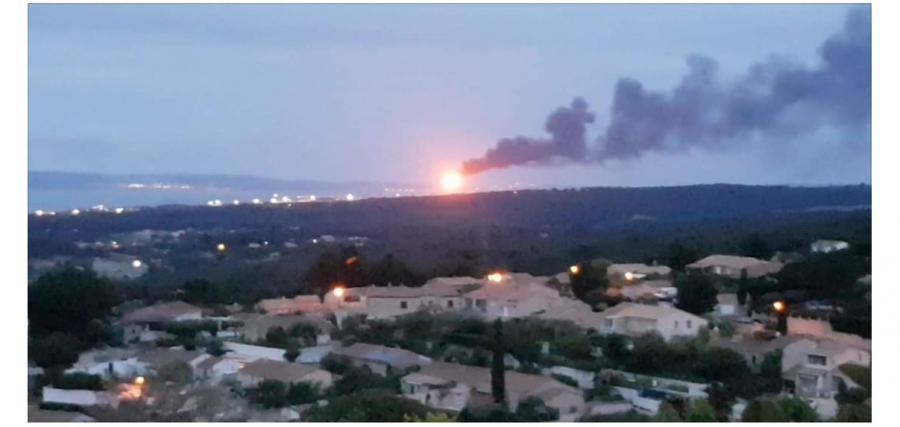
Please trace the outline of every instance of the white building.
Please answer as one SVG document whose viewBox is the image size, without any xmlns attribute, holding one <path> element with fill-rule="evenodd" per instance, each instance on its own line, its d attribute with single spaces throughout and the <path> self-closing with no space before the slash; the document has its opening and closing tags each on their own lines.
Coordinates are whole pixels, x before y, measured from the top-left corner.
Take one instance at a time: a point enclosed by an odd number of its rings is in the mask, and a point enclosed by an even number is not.
<svg viewBox="0 0 900 427">
<path fill-rule="evenodd" d="M 237 380 L 245 387 L 254 386 L 265 380 L 275 380 L 287 383 L 310 383 L 319 385 L 322 390 L 332 386 L 334 379 L 331 373 L 314 365 L 308 365 L 283 361 L 260 359 L 256 361 L 244 364 L 237 373 Z"/>
<path fill-rule="evenodd" d="M 696 336 L 700 330 L 708 327 L 708 322 L 700 317 L 673 307 L 653 306 L 626 302 L 617 305 L 600 313 L 601 322 L 595 329 L 602 334 L 608 334 L 612 333 L 633 336 L 637 336 L 649 333 L 657 333 L 666 340 L 680 336 Z"/>
<path fill-rule="evenodd" d="M 470 401 L 475 403 L 490 400 L 491 392 L 491 377 L 489 368 L 442 362 L 435 362 L 426 367 L 401 379 L 401 389 L 404 397 L 415 400 L 434 408 L 460 412 Z M 539 397 L 548 406 L 559 410 L 561 421 L 572 421 L 578 418 L 584 409 L 584 399 L 581 390 L 546 376 L 525 374 L 508 370 L 505 374 L 507 401 L 511 410 L 515 409 L 521 401 L 529 397 Z"/>
<path fill-rule="evenodd" d="M 841 382 L 850 387 L 860 387 L 839 369 L 842 364 L 851 364 L 863 366 L 871 366 L 871 353 L 867 350 L 834 340 L 810 337 L 798 340 L 784 347 L 782 355 L 782 376 L 786 382 L 792 383 L 795 393 L 803 397 L 820 398 L 832 398 L 837 392 Z"/>
<path fill-rule="evenodd" d="M 756 278 L 779 272 L 783 266 L 780 262 L 766 261 L 755 258 L 729 255 L 711 255 L 686 266 L 687 270 L 701 271 L 731 278 L 740 278 L 744 270 L 748 278 Z"/>
<path fill-rule="evenodd" d="M 810 245 L 810 251 L 814 253 L 827 253 L 849 249 L 849 245 L 846 241 L 832 240 L 817 240 Z"/>
</svg>

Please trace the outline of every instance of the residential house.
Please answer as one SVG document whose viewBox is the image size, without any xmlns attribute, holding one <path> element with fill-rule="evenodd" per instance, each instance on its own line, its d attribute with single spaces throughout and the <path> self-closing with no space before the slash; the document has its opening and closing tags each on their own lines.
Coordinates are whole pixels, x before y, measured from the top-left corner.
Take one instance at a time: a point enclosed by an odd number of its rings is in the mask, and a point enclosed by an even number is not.
<svg viewBox="0 0 900 427">
<path fill-rule="evenodd" d="M 395 371 L 403 372 L 415 366 L 427 366 L 433 361 L 429 358 L 407 350 L 364 343 L 355 343 L 348 346 L 335 345 L 332 351 L 334 354 L 347 357 L 357 366 L 368 366 L 375 374 L 384 375 Z"/>
<path fill-rule="evenodd" d="M 91 350 L 81 353 L 78 360 L 65 373 L 73 373 L 77 372 L 100 376 L 105 379 L 116 378 L 127 378 L 140 375 L 145 375 L 147 372 L 147 365 L 136 358 L 137 350 L 122 348 L 108 348 L 100 350 Z"/>
<path fill-rule="evenodd" d="M 50 387 L 44 387 L 42 390 L 42 402 L 46 404 L 53 404 L 85 408 L 92 407 L 118 407 L 119 400 L 115 394 L 106 391 L 78 390 L 61 389 Z"/>
<path fill-rule="evenodd" d="M 741 305 L 739 304 L 737 294 L 729 293 L 721 293 L 717 295 L 717 304 L 715 310 L 716 314 L 722 317 L 733 316 L 737 316 L 745 314 Z"/>
<path fill-rule="evenodd" d="M 401 378 L 401 389 L 404 397 L 418 401 L 433 408 L 454 411 L 460 411 L 468 405 L 475 405 L 479 402 L 490 401 L 491 391 L 491 376 L 489 368 L 442 362 L 435 362 L 417 371 Z M 508 370 L 505 374 L 507 401 L 511 410 L 515 410 L 519 403 L 529 397 L 538 397 L 548 406 L 559 410 L 561 421 L 571 421 L 577 419 L 584 409 L 584 399 L 581 390 L 546 376 L 525 374 Z"/>
<path fill-rule="evenodd" d="M 227 357 L 246 362 L 250 362 L 262 359 L 276 361 L 284 361 L 285 350 L 280 348 L 260 346 L 226 341 L 223 344 L 225 349 L 228 350 Z"/>
<path fill-rule="evenodd" d="M 548 309 L 535 314 L 535 317 L 542 319 L 551 320 L 569 321 L 585 329 L 596 329 L 602 321 L 602 314 L 593 311 L 589 305 L 580 300 L 569 298 L 560 298 L 553 301 Z"/>
<path fill-rule="evenodd" d="M 44 422 L 52 423 L 75 422 L 92 422 L 96 419 L 80 412 L 53 410 L 41 409 L 36 405 L 28 405 L 28 417 L 27 419 L 29 423 Z"/>
<path fill-rule="evenodd" d="M 728 338 L 719 338 L 711 340 L 709 345 L 712 347 L 725 348 L 736 352 L 744 357 L 753 372 L 759 372 L 762 363 L 768 354 L 782 350 L 786 346 L 802 338 L 801 337 L 791 336 L 782 336 L 771 339 L 759 339 L 754 337 L 753 334 L 737 334 Z"/>
<path fill-rule="evenodd" d="M 827 339 L 811 337 L 800 339 L 784 347 L 782 355 L 782 376 L 789 388 L 796 394 L 800 396 L 814 398 L 832 398 L 838 392 L 840 383 L 850 386 L 858 386 L 838 368 L 844 364 L 852 364 L 864 366 L 871 366 L 871 352 L 839 341 Z"/>
<path fill-rule="evenodd" d="M 282 298 L 266 299 L 260 300 L 256 305 L 257 309 L 267 314 L 274 315 L 282 315 L 308 313 L 319 313 L 327 311 L 321 300 L 317 295 L 298 295 L 292 298 L 280 297 Z"/>
<path fill-rule="evenodd" d="M 639 280 L 649 276 L 668 276 L 671 272 L 671 268 L 663 265 L 648 265 L 641 263 L 623 263 L 621 264 L 612 264 L 607 267 L 607 277 L 614 279 Z"/>
<path fill-rule="evenodd" d="M 810 252 L 815 253 L 827 253 L 849 249 L 849 245 L 846 241 L 832 240 L 818 240 L 810 244 Z"/>
<path fill-rule="evenodd" d="M 245 387 L 254 386 L 265 380 L 275 380 L 287 383 L 309 383 L 318 384 L 323 390 L 331 386 L 334 380 L 331 373 L 315 365 L 310 365 L 281 361 L 276 361 L 264 359 L 260 359 L 243 365 L 237 373 L 237 380 Z"/>
<path fill-rule="evenodd" d="M 105 258 L 94 258 L 91 267 L 98 276 L 115 280 L 130 280 L 135 279 L 148 272 L 148 265 L 131 256 L 114 253 Z"/>
<path fill-rule="evenodd" d="M 137 360 L 145 365 L 147 370 L 152 373 L 158 373 L 164 368 L 174 363 L 182 362 L 191 367 L 192 373 L 196 371 L 198 365 L 211 356 L 203 352 L 161 347 L 158 347 L 141 353 L 137 356 Z"/>
<path fill-rule="evenodd" d="M 122 317 L 121 322 L 124 332 L 124 337 L 125 342 L 142 341 L 154 341 L 160 337 L 162 328 L 168 323 L 203 319 L 203 310 L 199 307 L 180 301 L 161 303 L 151 306 L 140 308 L 127 313 Z"/>
<path fill-rule="evenodd" d="M 600 334 L 609 334 L 613 333 L 632 336 L 637 336 L 649 333 L 657 333 L 666 340 L 680 336 L 696 336 L 702 328 L 707 328 L 708 321 L 700 317 L 673 307 L 654 306 L 625 302 L 599 313 L 600 322 L 595 328 Z"/>
<path fill-rule="evenodd" d="M 300 323 L 307 323 L 315 326 L 322 335 L 328 335 L 333 328 L 333 325 L 323 317 L 317 314 L 291 315 L 267 315 L 255 313 L 238 313 L 231 316 L 232 318 L 241 322 L 242 324 L 237 330 L 237 335 L 246 340 L 253 341 L 258 341 L 264 339 L 267 333 L 271 328 L 280 327 L 288 331 L 294 326 Z"/>
<path fill-rule="evenodd" d="M 520 318 L 546 311 L 560 298 L 558 291 L 546 285 L 547 278 L 535 277 L 521 273 L 503 275 L 499 282 L 489 281 L 482 287 L 464 295 L 464 302 L 466 311 L 478 314 L 487 319 L 506 318 Z"/>
<path fill-rule="evenodd" d="M 721 276 L 732 278 L 740 278 L 745 270 L 748 278 L 757 278 L 776 273 L 780 271 L 783 265 L 779 262 L 766 261 L 750 257 L 735 256 L 729 255 L 711 255 L 686 266 L 687 269 L 693 271 L 701 271 Z"/>
</svg>

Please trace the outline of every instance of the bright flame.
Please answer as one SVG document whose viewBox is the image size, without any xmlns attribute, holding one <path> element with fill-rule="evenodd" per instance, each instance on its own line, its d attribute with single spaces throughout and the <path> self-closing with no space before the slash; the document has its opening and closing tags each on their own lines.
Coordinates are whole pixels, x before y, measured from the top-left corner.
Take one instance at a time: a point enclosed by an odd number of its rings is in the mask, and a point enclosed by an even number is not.
<svg viewBox="0 0 900 427">
<path fill-rule="evenodd" d="M 344 296 L 345 292 L 345 288 L 342 286 L 338 286 L 333 289 L 333 295 L 338 298 L 342 298 Z"/>
<path fill-rule="evenodd" d="M 487 277 L 489 281 L 497 283 L 501 282 L 504 276 L 500 273 L 492 273 L 487 276 Z"/>
<path fill-rule="evenodd" d="M 144 384 L 145 382 L 145 378 L 141 376 L 139 376 L 134 379 L 134 384 L 139 386 Z"/>
<path fill-rule="evenodd" d="M 461 174 L 455 171 L 450 171 L 452 172 L 448 172 L 442 177 L 441 182 L 442 189 L 446 192 L 453 192 L 458 191 L 461 187 L 463 183 L 463 179 Z"/>
<path fill-rule="evenodd" d="M 577 265 L 573 265 L 569 267 L 569 269 L 570 273 L 574 275 L 579 273 L 580 271 L 580 267 Z"/>
<path fill-rule="evenodd" d="M 626 272 L 624 275 L 624 278 L 629 281 L 631 281 L 635 279 L 634 273 L 630 272 Z"/>
</svg>

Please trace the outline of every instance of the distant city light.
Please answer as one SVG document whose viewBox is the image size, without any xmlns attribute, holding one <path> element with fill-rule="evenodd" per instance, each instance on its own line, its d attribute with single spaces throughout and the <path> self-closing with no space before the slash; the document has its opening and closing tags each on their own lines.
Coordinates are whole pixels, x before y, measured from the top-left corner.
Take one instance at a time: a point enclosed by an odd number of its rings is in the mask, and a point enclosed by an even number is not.
<svg viewBox="0 0 900 427">
<path fill-rule="evenodd" d="M 279 203 L 279 199 L 275 198 L 277 197 L 273 197 L 269 199 L 270 203 L 275 204 Z"/>
<path fill-rule="evenodd" d="M 291 201 L 290 197 L 286 196 L 282 196 L 284 197 L 281 197 L 281 201 L 284 202 L 289 202 Z"/>
<path fill-rule="evenodd" d="M 580 271 L 580 267 L 577 265 L 573 265 L 569 267 L 569 269 L 570 273 L 574 275 L 578 274 Z"/>
<path fill-rule="evenodd" d="M 254 198 L 252 201 L 253 204 L 257 204 L 257 205 L 262 203 L 262 201 L 258 198 Z"/>
<path fill-rule="evenodd" d="M 240 205 L 240 201 L 238 200 L 233 200 L 233 205 Z"/>
<path fill-rule="evenodd" d="M 114 241 L 113 240 L 110 244 L 110 245 L 113 249 L 117 249 L 121 247 L 120 246 L 118 242 Z"/>
<path fill-rule="evenodd" d="M 345 197 L 347 201 L 351 201 L 355 200 L 355 196 L 352 194 L 347 194 Z"/>
<path fill-rule="evenodd" d="M 40 210 L 38 210 L 33 213 L 37 216 L 40 217 L 44 215 L 44 211 Z"/>
<path fill-rule="evenodd" d="M 269 244 L 269 242 L 268 241 L 264 241 L 263 244 L 263 245 L 268 246 Z"/>
<path fill-rule="evenodd" d="M 118 207 L 119 208 L 115 208 L 114 212 L 117 214 L 120 214 L 124 212 L 124 208 Z"/>
<path fill-rule="evenodd" d="M 216 248 L 219 252 L 223 252 L 227 249 L 225 244 L 223 243 L 219 243 Z"/>
<path fill-rule="evenodd" d="M 318 242 L 318 239 L 314 239 L 316 238 L 312 239 L 312 243 L 315 244 L 319 243 Z"/>
<path fill-rule="evenodd" d="M 497 283 L 501 282 L 503 279 L 503 275 L 500 273 L 492 273 L 487 276 L 487 277 L 489 281 Z"/>
<path fill-rule="evenodd" d="M 72 215 L 78 215 L 80 214 L 80 210 L 78 209 L 73 209 L 71 212 Z"/>
<path fill-rule="evenodd" d="M 309 199 L 312 201 L 316 201 L 316 197 L 315 195 L 311 195 Z"/>
<path fill-rule="evenodd" d="M 141 268 L 143 264 L 142 263 L 140 260 L 135 260 L 131 263 L 133 268 Z"/>
</svg>

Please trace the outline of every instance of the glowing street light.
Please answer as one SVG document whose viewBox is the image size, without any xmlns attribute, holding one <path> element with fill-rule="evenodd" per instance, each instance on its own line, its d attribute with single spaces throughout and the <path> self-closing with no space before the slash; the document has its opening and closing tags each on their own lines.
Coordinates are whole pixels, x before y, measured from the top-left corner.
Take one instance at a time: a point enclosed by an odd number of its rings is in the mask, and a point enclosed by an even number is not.
<svg viewBox="0 0 900 427">
<path fill-rule="evenodd" d="M 787 308 L 786 304 L 782 301 L 775 301 L 772 306 L 775 311 L 779 313 L 783 313 L 786 309 Z"/>
<path fill-rule="evenodd" d="M 118 207 L 119 208 L 115 208 L 114 211 L 117 214 L 122 214 L 124 212 L 124 208 Z"/>
<path fill-rule="evenodd" d="M 336 286 L 333 290 L 332 292 L 334 296 L 338 298 L 342 298 L 345 294 L 346 288 L 343 286 Z"/>
<path fill-rule="evenodd" d="M 262 203 L 262 201 L 258 198 L 254 198 L 252 201 L 252 203 L 257 205 Z"/>
<path fill-rule="evenodd" d="M 80 210 L 78 209 L 73 209 L 71 212 L 72 215 L 78 215 L 80 214 Z"/>
<path fill-rule="evenodd" d="M 227 249 L 225 244 L 223 243 L 219 243 L 216 248 L 219 252 L 223 252 Z"/>
<path fill-rule="evenodd" d="M 355 200 L 355 196 L 352 194 L 347 194 L 345 197 L 347 201 L 353 201 Z"/>
<path fill-rule="evenodd" d="M 44 215 L 44 211 L 40 210 L 38 210 L 33 213 L 37 216 L 40 217 Z"/>
<path fill-rule="evenodd" d="M 573 265 L 569 267 L 569 271 L 572 275 L 576 275 L 579 274 L 580 270 L 580 267 L 577 265 Z"/>
<path fill-rule="evenodd" d="M 142 263 L 140 260 L 136 260 L 132 261 L 132 267 L 135 268 L 141 268 L 143 264 Z"/>
<path fill-rule="evenodd" d="M 635 276 L 634 273 L 633 273 L 629 271 L 624 274 L 624 278 L 628 281 L 630 281 L 634 280 Z"/>
</svg>

